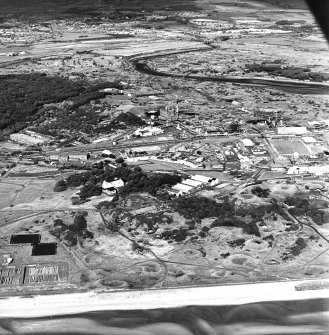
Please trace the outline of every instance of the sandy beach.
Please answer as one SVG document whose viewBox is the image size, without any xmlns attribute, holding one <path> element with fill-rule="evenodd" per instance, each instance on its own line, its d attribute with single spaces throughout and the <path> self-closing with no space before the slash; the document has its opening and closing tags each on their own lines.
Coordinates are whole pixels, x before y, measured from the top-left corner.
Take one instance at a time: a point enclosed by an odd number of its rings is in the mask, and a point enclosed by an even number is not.
<svg viewBox="0 0 329 335">
<path fill-rule="evenodd" d="M 0 307 L 0 318 L 10 317 L 37 317 L 75 314 L 96 311 L 127 310 L 136 310 L 179 307 L 195 305 L 202 306 L 213 306 L 236 305 L 259 302 L 270 301 L 286 301 L 325 298 L 329 298 L 329 289 L 309 290 L 298 291 L 294 288 L 302 284 L 311 283 L 307 281 L 291 281 L 289 282 L 267 283 L 240 285 L 197 287 L 157 290 L 131 291 L 116 291 L 104 293 L 94 291 L 85 293 L 69 294 L 47 295 L 35 296 L 30 298 L 12 297 L 1 300 Z M 329 285 L 329 281 L 321 281 L 321 284 L 325 282 Z"/>
</svg>

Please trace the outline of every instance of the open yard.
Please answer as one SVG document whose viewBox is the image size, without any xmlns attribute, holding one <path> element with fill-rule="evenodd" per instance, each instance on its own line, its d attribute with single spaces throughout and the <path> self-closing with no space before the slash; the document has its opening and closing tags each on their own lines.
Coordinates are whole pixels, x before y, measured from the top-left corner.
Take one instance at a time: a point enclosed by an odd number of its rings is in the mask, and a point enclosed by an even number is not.
<svg viewBox="0 0 329 335">
<path fill-rule="evenodd" d="M 5 182 L 0 182 L 0 209 L 7 211 L 12 209 L 13 210 L 53 210 L 57 208 L 67 207 L 68 204 L 71 204 L 70 197 L 77 191 L 72 189 L 59 193 L 53 191 L 56 180 L 52 179 L 16 178 L 7 178 Z"/>
</svg>

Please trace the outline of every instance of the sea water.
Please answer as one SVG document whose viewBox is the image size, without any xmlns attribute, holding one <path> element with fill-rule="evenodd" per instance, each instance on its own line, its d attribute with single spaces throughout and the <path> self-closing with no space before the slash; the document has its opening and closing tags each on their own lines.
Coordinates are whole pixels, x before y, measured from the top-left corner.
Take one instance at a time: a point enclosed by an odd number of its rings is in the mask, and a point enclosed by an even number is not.
<svg viewBox="0 0 329 335">
<path fill-rule="evenodd" d="M 77 334 L 142 335 L 220 335 L 297 334 L 329 334 L 329 299 L 311 299 L 307 300 L 264 302 L 230 306 L 189 306 L 177 308 L 135 310 L 101 311 L 71 315 L 61 315 L 38 318 L 0 319 L 0 334 Z"/>
</svg>

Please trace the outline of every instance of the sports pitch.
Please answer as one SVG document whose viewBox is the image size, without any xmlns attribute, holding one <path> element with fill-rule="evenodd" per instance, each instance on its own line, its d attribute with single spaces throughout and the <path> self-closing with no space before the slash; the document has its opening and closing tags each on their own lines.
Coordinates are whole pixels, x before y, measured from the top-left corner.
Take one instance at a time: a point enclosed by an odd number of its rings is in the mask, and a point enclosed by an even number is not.
<svg viewBox="0 0 329 335">
<path fill-rule="evenodd" d="M 271 139 L 271 142 L 275 150 L 281 155 L 294 155 L 292 154 L 297 153 L 300 155 L 310 155 L 310 153 L 308 149 L 304 143 L 300 140 L 293 140 L 275 139 Z"/>
</svg>

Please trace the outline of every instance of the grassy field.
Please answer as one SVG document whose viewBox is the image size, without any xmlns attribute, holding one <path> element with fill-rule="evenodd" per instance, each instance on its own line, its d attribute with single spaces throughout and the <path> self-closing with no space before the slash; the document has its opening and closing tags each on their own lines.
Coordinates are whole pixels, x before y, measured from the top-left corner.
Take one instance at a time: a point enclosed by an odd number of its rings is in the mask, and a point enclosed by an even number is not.
<svg viewBox="0 0 329 335">
<path fill-rule="evenodd" d="M 70 198 L 77 190 L 71 189 L 61 193 L 57 193 L 53 191 L 56 180 L 52 179 L 18 178 L 7 178 L 5 182 L 0 183 L 0 209 L 5 210 L 13 209 L 14 210 L 53 210 L 56 208 L 66 207 L 71 204 Z M 4 217 L 9 217 L 9 213 L 6 212 Z"/>
<path fill-rule="evenodd" d="M 15 198 L 16 194 L 21 191 L 24 187 L 24 186 L 18 184 L 12 183 L 5 183 L 1 182 L 0 185 L 0 209 L 11 205 L 11 204 Z"/>
</svg>

